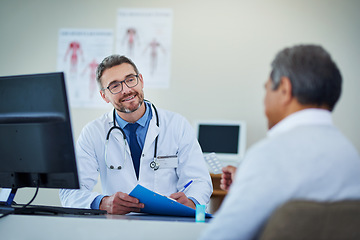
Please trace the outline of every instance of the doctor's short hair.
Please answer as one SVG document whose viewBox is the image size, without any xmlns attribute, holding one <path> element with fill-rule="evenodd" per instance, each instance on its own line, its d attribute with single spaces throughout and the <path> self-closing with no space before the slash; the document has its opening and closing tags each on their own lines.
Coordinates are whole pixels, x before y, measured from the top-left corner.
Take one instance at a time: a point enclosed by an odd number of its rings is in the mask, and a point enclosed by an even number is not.
<svg viewBox="0 0 360 240">
<path fill-rule="evenodd" d="M 96 79 L 99 85 L 100 89 L 103 88 L 101 81 L 101 78 L 105 70 L 122 64 L 125 63 L 132 65 L 137 75 L 139 72 L 136 66 L 133 61 L 123 55 L 113 54 L 103 59 L 103 60 L 98 66 L 96 70 Z"/>
<path fill-rule="evenodd" d="M 316 45 L 299 45 L 288 48 L 285 48 L 277 54 L 271 65 L 272 67 L 272 71 L 270 77 L 273 83 L 273 90 L 276 90 L 280 84 L 281 77 L 289 77 L 292 87 L 292 94 L 302 105 L 311 104 L 319 106 L 326 106 L 331 112 L 333 109 L 340 96 L 341 92 L 342 79 L 340 71 L 328 52 L 320 46 Z"/>
</svg>

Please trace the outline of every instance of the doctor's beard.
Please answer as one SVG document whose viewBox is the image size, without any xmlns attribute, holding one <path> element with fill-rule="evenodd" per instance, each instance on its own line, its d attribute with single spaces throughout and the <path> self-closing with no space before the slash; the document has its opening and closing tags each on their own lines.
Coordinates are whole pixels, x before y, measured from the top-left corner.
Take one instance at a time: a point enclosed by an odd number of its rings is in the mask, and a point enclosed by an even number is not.
<svg viewBox="0 0 360 240">
<path fill-rule="evenodd" d="M 125 107 L 121 102 L 117 105 L 117 109 L 116 110 L 120 112 L 126 113 L 130 113 L 134 112 L 140 108 L 144 101 L 144 95 L 142 90 L 139 94 L 138 92 L 135 97 L 138 97 L 139 99 L 139 103 L 137 107 L 130 109 Z M 123 97 L 125 98 L 129 97 L 127 96 Z M 130 93 L 129 95 L 131 95 Z"/>
</svg>

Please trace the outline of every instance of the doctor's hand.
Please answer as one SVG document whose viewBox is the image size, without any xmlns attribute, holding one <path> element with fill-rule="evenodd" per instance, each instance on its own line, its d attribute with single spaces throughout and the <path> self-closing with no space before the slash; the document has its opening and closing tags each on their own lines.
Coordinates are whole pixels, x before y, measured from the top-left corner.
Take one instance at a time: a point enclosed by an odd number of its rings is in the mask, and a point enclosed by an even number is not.
<svg viewBox="0 0 360 240">
<path fill-rule="evenodd" d="M 122 214 L 120 215 L 126 214 L 132 212 L 139 212 L 141 208 L 144 208 L 144 204 L 138 202 L 140 201 L 136 198 L 132 197 L 125 193 L 121 192 L 118 192 L 110 196 L 105 196 L 102 200 L 99 206 L 100 210 L 105 210 L 110 214 Z"/>
<path fill-rule="evenodd" d="M 228 165 L 228 166 L 222 168 L 223 174 L 222 172 L 220 183 L 220 188 L 226 191 L 228 191 L 232 183 L 235 178 L 235 173 L 237 169 L 236 167 Z"/>
<path fill-rule="evenodd" d="M 195 209 L 196 209 L 195 203 L 193 201 L 186 197 L 187 196 L 183 193 L 185 192 L 176 192 L 178 193 L 174 193 L 169 196 L 171 198 L 182 204 L 192 208 Z"/>
</svg>

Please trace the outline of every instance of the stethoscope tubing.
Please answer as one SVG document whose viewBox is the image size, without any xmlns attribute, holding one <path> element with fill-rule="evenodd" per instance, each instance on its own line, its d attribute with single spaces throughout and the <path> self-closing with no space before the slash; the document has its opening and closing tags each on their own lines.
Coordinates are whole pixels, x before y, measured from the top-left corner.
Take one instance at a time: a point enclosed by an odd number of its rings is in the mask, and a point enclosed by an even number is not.
<svg viewBox="0 0 360 240">
<path fill-rule="evenodd" d="M 126 137 L 125 133 L 122 128 L 121 128 L 118 126 L 116 126 L 116 111 L 114 108 L 113 113 L 113 125 L 108 131 L 108 132 L 106 136 L 105 149 L 105 164 L 109 167 L 107 168 L 120 170 L 123 167 L 120 165 L 116 168 L 112 165 L 109 166 L 107 163 L 107 153 L 108 143 L 110 136 L 111 132 L 115 129 L 116 129 L 120 130 L 123 136 L 125 147 L 126 150 Z M 154 153 L 154 160 L 150 163 L 150 167 L 156 170 L 160 167 L 159 166 L 156 162 L 157 155 L 158 139 L 158 135 L 155 140 Z M 157 110 L 154 104 L 146 100 L 144 100 L 150 103 L 154 110 L 156 118 L 156 124 L 159 128 L 159 119 Z M 124 159 L 126 159 L 126 152 L 124 149 L 125 157 Z"/>
</svg>

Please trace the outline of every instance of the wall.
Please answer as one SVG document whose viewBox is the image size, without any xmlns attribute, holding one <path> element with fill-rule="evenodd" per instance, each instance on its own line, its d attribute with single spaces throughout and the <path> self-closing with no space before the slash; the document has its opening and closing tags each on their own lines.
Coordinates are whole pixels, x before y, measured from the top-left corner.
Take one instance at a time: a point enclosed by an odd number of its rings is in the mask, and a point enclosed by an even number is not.
<svg viewBox="0 0 360 240">
<path fill-rule="evenodd" d="M 116 31 L 116 12 L 118 8 L 126 7 L 143 8 L 172 8 L 174 13 L 171 85 L 169 89 L 145 89 L 145 96 L 159 107 L 182 113 L 192 124 L 197 120 L 215 119 L 220 120 L 246 120 L 248 127 L 248 146 L 265 136 L 266 132 L 266 121 L 263 110 L 264 83 L 267 79 L 270 68 L 270 63 L 276 53 L 284 47 L 300 43 L 311 43 L 320 44 L 328 50 L 340 67 L 344 79 L 342 96 L 334 112 L 334 122 L 355 145 L 360 152 L 360 129 L 357 125 L 360 121 L 359 101 L 360 77 L 360 13 L 360 2 L 356 0 L 317 0 L 299 0 L 293 1 L 287 0 L 259 1 L 225 0 L 221 1 L 209 0 L 185 0 L 181 1 L 169 0 L 134 0 L 130 1 L 112 0 L 95 1 L 91 0 L 58 0 L 0 0 L 0 75 L 24 74 L 56 71 L 56 63 L 58 32 L 60 28 L 110 28 Z M 77 138 L 84 124 L 106 112 L 109 109 L 88 109 L 72 108 L 71 112 L 75 138 Z M 34 203 L 59 205 L 57 190 L 42 190 Z M 17 197 L 19 202 L 28 202 L 34 189 L 21 189 Z"/>
</svg>

